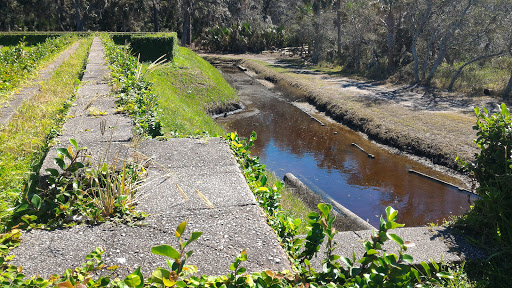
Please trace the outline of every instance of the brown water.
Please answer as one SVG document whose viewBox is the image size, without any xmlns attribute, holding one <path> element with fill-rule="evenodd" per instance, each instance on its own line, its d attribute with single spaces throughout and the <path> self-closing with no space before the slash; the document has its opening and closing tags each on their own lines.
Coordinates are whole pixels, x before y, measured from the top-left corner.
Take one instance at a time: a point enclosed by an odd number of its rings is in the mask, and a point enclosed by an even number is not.
<svg viewBox="0 0 512 288">
<path fill-rule="evenodd" d="M 218 118 L 218 122 L 228 131 L 235 131 L 247 138 L 253 130 L 257 133 L 258 138 L 252 151 L 272 171 L 281 177 L 290 171 L 312 189 L 325 192 L 341 204 L 378 228 L 379 218 L 387 206 L 391 206 L 399 211 L 398 222 L 410 227 L 423 225 L 437 222 L 452 215 L 460 215 L 467 211 L 474 196 L 409 172 L 412 169 L 451 182 L 458 181 L 406 157 L 393 154 L 372 143 L 353 131 L 337 123 L 329 123 L 316 114 L 326 125 L 322 126 L 305 113 L 290 103 L 290 99 L 264 86 L 241 71 L 228 67 L 221 67 L 224 76 L 232 86 L 236 88 L 246 108 L 245 112 Z M 376 155 L 373 160 L 350 143 L 356 143 L 369 153 Z"/>
</svg>

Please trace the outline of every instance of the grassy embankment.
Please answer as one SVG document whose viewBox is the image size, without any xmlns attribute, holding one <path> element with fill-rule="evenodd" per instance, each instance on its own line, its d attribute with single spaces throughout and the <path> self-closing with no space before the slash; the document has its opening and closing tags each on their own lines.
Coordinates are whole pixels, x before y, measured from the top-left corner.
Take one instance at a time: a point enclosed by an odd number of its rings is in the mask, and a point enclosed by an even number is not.
<svg viewBox="0 0 512 288">
<path fill-rule="evenodd" d="M 47 150 L 51 140 L 63 123 L 70 102 L 78 85 L 85 66 L 92 38 L 82 39 L 78 49 L 55 71 L 50 79 L 42 84 L 38 94 L 21 106 L 6 127 L 0 127 L 0 192 L 0 231 L 4 229 L 6 219 L 11 215 L 12 211 L 8 210 L 14 206 L 28 180 L 38 168 Z"/>
<path fill-rule="evenodd" d="M 235 91 L 222 77 L 219 71 L 187 48 L 179 47 L 174 63 L 162 66 L 146 74 L 147 79 L 153 83 L 154 92 L 158 95 L 159 106 L 162 110 L 161 115 L 163 130 L 166 135 L 173 133 L 188 135 L 201 134 L 204 130 L 210 135 L 224 135 L 225 131 L 209 116 L 208 112 L 218 113 L 234 107 L 239 101 Z M 283 207 L 292 218 L 300 218 L 306 223 L 306 215 L 312 211 L 288 190 L 284 188 L 281 200 Z M 271 183 L 278 180 L 271 172 L 267 171 L 267 176 Z"/>
<path fill-rule="evenodd" d="M 475 120 L 473 115 L 467 115 L 458 113 L 433 111 L 417 111 L 386 101 L 369 100 L 359 96 L 340 93 L 338 87 L 311 75 L 294 73 L 289 69 L 254 60 L 242 60 L 242 65 L 256 72 L 259 76 L 275 83 L 281 88 L 291 90 L 294 94 L 299 95 L 322 110 L 326 111 L 335 119 L 358 131 L 365 133 L 372 139 L 380 143 L 395 147 L 403 151 L 430 159 L 433 163 L 442 165 L 452 168 L 457 168 L 459 164 L 454 160 L 457 156 L 466 161 L 471 160 L 477 148 L 473 141 L 475 133 L 472 129 Z"/>
</svg>

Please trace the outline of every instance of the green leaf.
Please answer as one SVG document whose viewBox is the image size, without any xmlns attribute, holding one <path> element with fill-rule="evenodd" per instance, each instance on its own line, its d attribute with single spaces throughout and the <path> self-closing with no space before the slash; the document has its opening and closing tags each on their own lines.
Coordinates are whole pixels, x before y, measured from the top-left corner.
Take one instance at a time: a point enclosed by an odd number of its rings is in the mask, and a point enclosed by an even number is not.
<svg viewBox="0 0 512 288">
<path fill-rule="evenodd" d="M 195 252 L 193 251 L 189 251 L 185 253 L 185 257 L 186 259 L 190 258 L 190 256 Z"/>
<path fill-rule="evenodd" d="M 379 254 L 377 253 L 379 252 L 374 249 L 369 249 L 366 253 L 368 254 L 366 255 L 370 255 Z"/>
<path fill-rule="evenodd" d="M 436 272 L 439 272 L 440 271 L 440 267 L 439 266 L 435 261 L 431 259 L 431 261 L 430 261 Z"/>
<path fill-rule="evenodd" d="M 267 183 L 267 177 L 264 175 L 263 175 L 260 182 L 261 182 L 261 186 L 265 186 Z"/>
<path fill-rule="evenodd" d="M 329 215 L 332 208 L 332 206 L 328 204 L 323 203 L 319 203 L 318 205 L 318 209 L 322 212 L 322 214 L 327 216 L 328 215 Z"/>
<path fill-rule="evenodd" d="M 140 271 L 140 267 L 135 271 L 129 275 L 124 279 L 124 283 L 128 285 L 129 287 L 138 288 L 142 288 L 144 284 L 143 276 L 141 272 Z"/>
<path fill-rule="evenodd" d="M 189 244 L 197 240 L 202 234 L 202 232 L 192 232 L 190 239 L 186 242 L 185 241 L 184 247 L 185 247 Z"/>
<path fill-rule="evenodd" d="M 393 222 L 395 220 L 398 213 L 398 211 L 394 209 L 390 206 L 389 205 L 386 209 L 387 221 L 389 222 Z"/>
<path fill-rule="evenodd" d="M 178 225 L 178 227 L 176 229 L 175 236 L 178 238 L 182 236 L 186 228 L 187 222 L 188 221 L 185 221 Z"/>
<path fill-rule="evenodd" d="M 432 276 L 431 275 L 430 269 L 429 265 L 424 262 L 422 262 L 420 263 L 423 268 L 425 271 L 428 277 Z"/>
<path fill-rule="evenodd" d="M 246 268 L 242 267 L 237 271 L 237 273 L 235 274 L 240 275 L 246 272 Z"/>
<path fill-rule="evenodd" d="M 451 273 L 442 271 L 442 272 L 437 273 L 436 275 L 439 277 L 444 278 L 453 279 L 454 277 Z"/>
<path fill-rule="evenodd" d="M 66 157 L 71 160 L 73 158 L 70 154 L 68 150 L 65 148 L 57 148 L 57 153 Z"/>
<path fill-rule="evenodd" d="M 350 260 L 350 259 L 346 257 L 342 257 L 341 259 L 349 268 L 353 266 L 353 264 Z"/>
<path fill-rule="evenodd" d="M 45 171 L 49 173 L 51 176 L 55 177 L 59 177 L 60 175 L 60 174 L 57 169 L 49 168 L 45 169 Z"/>
<path fill-rule="evenodd" d="M 42 204 L 42 200 L 40 196 L 36 194 L 34 194 L 31 199 L 31 204 L 38 210 L 40 209 Z"/>
<path fill-rule="evenodd" d="M 170 272 L 169 270 L 161 268 L 157 268 L 152 274 L 153 277 L 159 280 L 161 285 L 163 283 L 161 282 L 163 278 L 169 278 Z"/>
<path fill-rule="evenodd" d="M 63 159 L 58 158 L 54 158 L 54 162 L 57 166 L 63 170 L 67 169 L 66 168 L 66 165 Z"/>
<path fill-rule="evenodd" d="M 69 142 L 74 146 L 77 151 L 79 150 L 79 148 L 76 140 L 71 138 L 70 140 L 69 138 Z"/>
<path fill-rule="evenodd" d="M 401 246 L 405 245 L 404 244 L 404 240 L 403 242 L 402 238 L 395 234 L 388 234 L 388 237 L 397 243 Z"/>
<path fill-rule="evenodd" d="M 501 106 L 501 110 L 502 114 L 504 117 L 508 117 L 510 115 L 509 112 L 509 111 L 506 105 L 504 104 L 506 103 L 502 103 Z"/>
<path fill-rule="evenodd" d="M 408 262 L 406 263 L 411 263 L 413 262 L 413 258 L 412 256 L 407 254 L 403 254 L 402 257 L 403 261 Z"/>
<path fill-rule="evenodd" d="M 174 259 L 180 259 L 181 255 L 176 249 L 169 245 L 165 244 L 161 245 L 160 245 L 152 247 L 152 253 L 158 255 L 165 256 Z"/>
</svg>

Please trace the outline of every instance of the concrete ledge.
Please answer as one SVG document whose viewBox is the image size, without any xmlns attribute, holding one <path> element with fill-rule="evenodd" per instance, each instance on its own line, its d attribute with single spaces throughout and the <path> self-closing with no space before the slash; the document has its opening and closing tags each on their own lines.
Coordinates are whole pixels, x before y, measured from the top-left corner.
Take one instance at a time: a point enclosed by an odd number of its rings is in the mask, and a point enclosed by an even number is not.
<svg viewBox="0 0 512 288">
<path fill-rule="evenodd" d="M 324 193 L 320 194 L 315 192 L 292 174 L 288 172 L 284 177 L 284 181 L 287 186 L 294 188 L 293 192 L 300 197 L 302 201 L 306 203 L 312 210 L 318 211 L 317 205 L 320 203 L 327 203 L 333 205 L 333 212 L 336 217 L 334 224 L 335 228 L 340 231 L 346 231 L 369 230 L 375 229 L 373 226 L 346 208 Z"/>
</svg>

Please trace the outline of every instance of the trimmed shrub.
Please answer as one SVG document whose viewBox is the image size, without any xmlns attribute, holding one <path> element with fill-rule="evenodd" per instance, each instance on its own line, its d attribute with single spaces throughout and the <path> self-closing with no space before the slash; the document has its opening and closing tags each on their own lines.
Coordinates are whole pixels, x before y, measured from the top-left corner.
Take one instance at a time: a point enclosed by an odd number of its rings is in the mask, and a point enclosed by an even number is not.
<svg viewBox="0 0 512 288">
<path fill-rule="evenodd" d="M 61 35 L 60 34 L 52 33 L 11 33 L 5 34 L 1 33 L 0 36 L 0 45 L 7 46 L 14 46 L 23 41 L 27 46 L 31 46 L 39 44 L 45 42 L 49 38 L 55 38 Z"/>
<path fill-rule="evenodd" d="M 176 52 L 177 40 L 176 33 L 163 33 L 160 34 L 133 35 L 130 39 L 130 44 L 133 54 L 136 55 L 140 54 L 140 61 L 154 61 L 160 57 L 165 54 L 165 58 L 172 61 Z"/>
<path fill-rule="evenodd" d="M 167 60 L 173 60 L 176 52 L 176 48 L 178 44 L 178 41 L 176 33 L 126 33 L 119 32 L 115 33 L 108 33 L 111 35 L 113 42 L 117 45 L 124 45 L 129 44 L 132 50 L 132 54 L 136 56 L 140 55 L 140 61 L 154 61 L 165 54 Z"/>
</svg>

